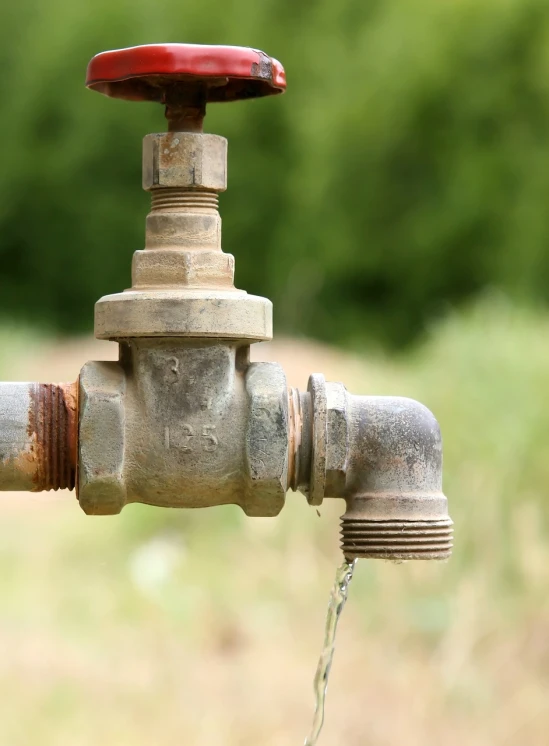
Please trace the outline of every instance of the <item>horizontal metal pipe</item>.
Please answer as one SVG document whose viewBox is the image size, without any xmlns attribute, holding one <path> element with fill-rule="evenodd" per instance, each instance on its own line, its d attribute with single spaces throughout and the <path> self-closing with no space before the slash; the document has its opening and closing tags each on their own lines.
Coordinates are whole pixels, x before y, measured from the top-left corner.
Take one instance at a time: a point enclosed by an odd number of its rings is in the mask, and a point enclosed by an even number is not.
<svg viewBox="0 0 549 746">
<path fill-rule="evenodd" d="M 0 383 L 0 490 L 31 491 L 73 489 L 75 482 L 77 443 L 77 413 L 76 384 L 46 384 L 30 382 L 19 383 Z"/>
</svg>

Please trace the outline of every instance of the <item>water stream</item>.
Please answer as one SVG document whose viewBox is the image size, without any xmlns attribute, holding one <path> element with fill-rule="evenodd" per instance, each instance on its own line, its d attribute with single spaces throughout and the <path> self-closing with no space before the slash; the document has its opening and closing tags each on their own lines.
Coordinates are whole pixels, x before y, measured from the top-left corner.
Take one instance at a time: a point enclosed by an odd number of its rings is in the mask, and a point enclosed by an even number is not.
<svg viewBox="0 0 549 746">
<path fill-rule="evenodd" d="M 304 742 L 304 746 L 316 746 L 324 721 L 324 714 L 327 686 L 335 648 L 335 640 L 338 622 L 347 599 L 349 585 L 352 578 L 356 561 L 349 563 L 345 560 L 337 570 L 334 584 L 330 596 L 325 628 L 324 645 L 319 660 L 314 680 L 315 708 L 312 726 L 309 735 Z"/>
</svg>

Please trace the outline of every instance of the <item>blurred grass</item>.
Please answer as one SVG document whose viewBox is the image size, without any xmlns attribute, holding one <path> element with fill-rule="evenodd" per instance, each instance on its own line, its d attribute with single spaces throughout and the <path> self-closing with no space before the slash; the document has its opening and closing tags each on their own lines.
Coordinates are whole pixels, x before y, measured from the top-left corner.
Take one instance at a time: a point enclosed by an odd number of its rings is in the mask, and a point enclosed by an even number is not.
<svg viewBox="0 0 549 746">
<path fill-rule="evenodd" d="M 72 495 L 8 496 L 1 500 L 0 517 L 0 743 L 15 746 L 194 744 L 286 746 L 303 742 L 312 712 L 312 680 L 322 637 L 325 608 L 338 557 L 338 518 L 343 505 L 326 500 L 319 518 L 300 495 L 289 495 L 286 508 L 278 519 L 248 519 L 235 508 L 173 512 L 132 505 L 118 518 L 88 518 L 80 512 Z M 439 417 L 445 440 L 445 486 L 457 528 L 454 559 L 442 564 L 360 562 L 341 627 L 329 696 L 324 745 L 387 746 L 405 742 L 408 746 L 545 744 L 549 725 L 546 703 L 549 678 L 549 553 L 547 485 L 549 481 L 548 314 L 511 306 L 505 299 L 492 295 L 462 315 L 451 316 L 433 327 L 423 345 L 403 358 L 366 355 L 361 360 L 339 356 L 341 376 L 355 393 L 408 395 L 423 400 Z M 1 330 L 0 376 L 40 377 L 54 357 L 58 371 L 74 344 L 38 342 L 31 332 Z M 309 368 L 309 357 L 333 367 L 333 350 L 300 346 L 288 343 L 270 351 L 300 376 Z"/>
</svg>

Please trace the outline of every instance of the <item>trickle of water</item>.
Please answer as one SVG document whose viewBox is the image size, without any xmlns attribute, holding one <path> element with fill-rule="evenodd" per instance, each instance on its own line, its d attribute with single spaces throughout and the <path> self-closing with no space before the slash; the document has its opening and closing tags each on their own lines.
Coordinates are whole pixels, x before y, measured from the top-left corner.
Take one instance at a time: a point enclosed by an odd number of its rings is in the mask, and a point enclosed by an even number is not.
<svg viewBox="0 0 549 746">
<path fill-rule="evenodd" d="M 323 725 L 326 694 L 329 676 L 335 648 L 335 640 L 338 622 L 347 599 L 349 585 L 352 578 L 356 562 L 356 559 L 350 563 L 344 561 L 337 570 L 334 584 L 331 591 L 325 627 L 324 645 L 319 660 L 314 680 L 315 710 L 311 730 L 303 746 L 315 746 Z"/>
</svg>

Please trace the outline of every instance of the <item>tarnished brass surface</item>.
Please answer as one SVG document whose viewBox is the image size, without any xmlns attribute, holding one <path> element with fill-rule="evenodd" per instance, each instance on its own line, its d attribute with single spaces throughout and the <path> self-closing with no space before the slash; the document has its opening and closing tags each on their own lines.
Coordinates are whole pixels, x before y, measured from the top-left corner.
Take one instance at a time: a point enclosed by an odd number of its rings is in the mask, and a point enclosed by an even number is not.
<svg viewBox="0 0 549 746">
<path fill-rule="evenodd" d="M 98 338 L 116 340 L 143 337 L 157 337 L 220 338 L 246 342 L 272 339 L 272 305 L 269 300 L 250 295 L 234 287 L 234 257 L 221 250 L 221 221 L 218 210 L 218 193 L 226 189 L 226 139 L 202 133 L 171 132 L 149 135 L 145 138 L 143 154 L 143 185 L 151 194 L 151 211 L 147 217 L 145 249 L 136 251 L 133 260 L 132 289 L 99 299 L 95 311 L 95 331 Z"/>
<path fill-rule="evenodd" d="M 122 345 L 120 363 L 90 363 L 83 369 L 80 382 L 81 394 L 80 503 L 85 511 L 91 513 L 117 513 L 128 502 L 139 502 L 166 507 L 195 508 L 236 502 L 250 515 L 276 515 L 283 506 L 287 485 L 287 453 L 288 427 L 286 381 L 282 369 L 274 363 L 248 364 L 248 348 L 231 344 L 183 341 L 173 338 L 133 340 Z"/>
<path fill-rule="evenodd" d="M 236 502 L 250 516 L 273 516 L 282 509 L 287 489 L 302 489 L 312 504 L 320 504 L 325 497 L 346 499 L 347 509 L 342 521 L 342 547 L 346 557 L 376 557 L 398 559 L 444 559 L 451 553 L 452 531 L 441 483 L 441 440 L 437 421 L 423 405 L 407 398 L 352 396 L 342 384 L 326 383 L 321 375 L 312 375 L 308 392 L 288 391 L 283 370 L 275 363 L 249 363 L 249 347 L 219 341 L 170 339 L 134 339 L 122 344 L 120 363 L 88 363 L 80 376 L 80 503 L 87 513 L 118 513 L 127 502 L 141 502 L 165 507 L 196 508 Z"/>
<path fill-rule="evenodd" d="M 398 397 L 352 396 L 341 383 L 327 383 L 321 374 L 312 374 L 306 391 L 288 390 L 284 370 L 275 363 L 250 363 L 249 344 L 272 338 L 272 306 L 269 300 L 251 295 L 234 287 L 234 258 L 222 251 L 218 196 L 226 187 L 227 140 L 189 125 L 195 111 L 183 94 L 183 113 L 170 117 L 170 133 L 147 135 L 143 150 L 143 187 L 151 193 L 151 209 L 146 221 L 145 249 L 134 252 L 131 289 L 99 299 L 95 311 L 95 336 L 116 341 L 120 347 L 119 362 L 89 362 L 82 369 L 78 385 L 0 384 L 0 489 L 57 489 L 76 485 L 80 505 L 88 514 L 116 514 L 131 501 L 172 508 L 195 508 L 235 503 L 251 516 L 276 516 L 283 507 L 287 489 L 303 491 L 311 505 L 320 505 L 325 497 L 345 499 L 348 508 L 342 520 L 342 548 L 346 558 L 443 559 L 451 554 L 452 526 L 441 486 L 442 454 L 439 427 L 432 414 L 418 402 Z M 177 122 L 186 123 L 188 131 L 173 131 Z M 186 90 L 187 83 L 183 79 L 176 84 Z"/>
</svg>

